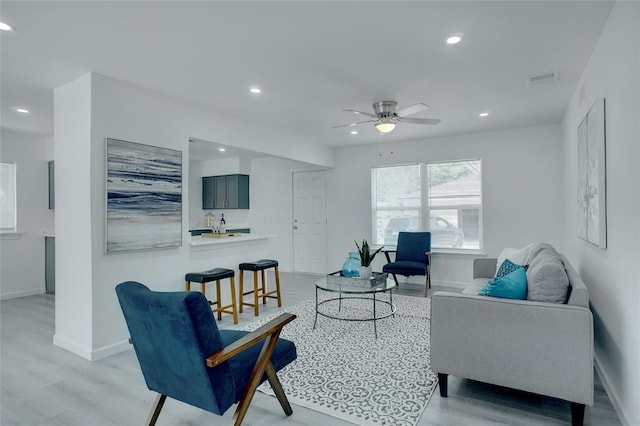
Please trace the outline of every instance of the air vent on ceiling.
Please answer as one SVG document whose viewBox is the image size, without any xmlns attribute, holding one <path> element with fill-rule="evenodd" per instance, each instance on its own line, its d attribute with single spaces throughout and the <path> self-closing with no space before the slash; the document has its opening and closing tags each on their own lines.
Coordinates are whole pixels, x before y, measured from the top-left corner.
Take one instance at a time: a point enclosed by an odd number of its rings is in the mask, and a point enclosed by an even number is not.
<svg viewBox="0 0 640 426">
<path fill-rule="evenodd" d="M 526 77 L 526 83 L 528 87 L 539 85 L 543 84 L 552 83 L 558 80 L 558 70 L 553 70 L 555 71 L 550 71 L 542 73 L 530 75 Z"/>
</svg>

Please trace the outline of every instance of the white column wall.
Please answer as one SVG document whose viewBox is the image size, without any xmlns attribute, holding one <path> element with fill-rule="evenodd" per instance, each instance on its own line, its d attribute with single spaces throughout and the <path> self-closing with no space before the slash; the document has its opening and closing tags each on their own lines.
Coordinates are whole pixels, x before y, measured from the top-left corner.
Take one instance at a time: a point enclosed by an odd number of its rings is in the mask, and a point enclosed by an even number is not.
<svg viewBox="0 0 640 426">
<path fill-rule="evenodd" d="M 259 128 L 229 117 L 220 116 L 120 81 L 95 74 L 90 74 L 55 90 L 55 150 L 57 187 L 56 224 L 60 253 L 56 260 L 56 332 L 53 342 L 89 359 L 96 359 L 127 348 L 127 333 L 114 290 L 117 283 L 127 280 L 138 280 L 158 290 L 173 290 L 183 288 L 184 274 L 205 264 L 202 252 L 193 255 L 189 245 L 188 190 L 189 174 L 188 145 L 189 137 L 222 141 L 226 144 L 250 150 L 288 154 L 329 166 L 333 165 L 332 150 L 263 128 Z M 183 151 L 183 245 L 179 248 L 108 255 L 104 253 L 105 199 L 105 141 L 109 137 Z M 237 268 L 237 256 L 215 256 L 215 266 Z M 257 247 L 252 252 L 235 255 L 266 256 L 266 245 Z M 307 149 L 292 148 L 303 144 Z"/>
<path fill-rule="evenodd" d="M 45 289 L 44 274 L 44 233 L 50 234 L 54 231 L 53 211 L 48 210 L 48 168 L 46 152 L 48 141 L 47 136 L 2 128 L 0 135 L 0 160 L 4 162 L 15 162 L 17 173 L 17 224 L 20 235 L 0 236 L 0 299 L 5 299 L 43 293 Z"/>
<path fill-rule="evenodd" d="M 640 178 L 638 166 L 640 162 L 640 4 L 636 2 L 617 2 L 612 11 L 589 61 L 563 120 L 564 158 L 564 198 L 565 202 L 564 237 L 568 257 L 589 288 L 591 307 L 594 317 L 596 366 L 623 424 L 630 425 L 640 424 L 640 318 L 640 272 L 637 267 L 640 257 Z M 599 249 L 577 237 L 577 127 L 596 98 L 605 97 L 606 128 L 607 249 Z"/>
<path fill-rule="evenodd" d="M 371 168 L 376 166 L 478 158 L 482 159 L 484 250 L 488 256 L 496 257 L 504 247 L 522 247 L 532 242 L 547 242 L 562 250 L 562 170 L 561 130 L 559 125 L 542 126 L 397 143 L 383 143 L 378 146 L 367 145 L 338 149 L 336 153 L 336 168 L 328 173 L 329 203 L 328 207 L 329 233 L 328 245 L 330 249 L 328 263 L 339 270 L 349 251 L 355 250 L 354 240 L 372 239 L 371 194 Z M 433 254 L 432 279 L 435 283 L 454 286 L 463 286 L 471 279 L 473 258 L 479 255 Z M 379 271 L 384 263 L 384 256 L 378 256 L 374 261 L 374 269 Z"/>
<path fill-rule="evenodd" d="M 293 190 L 292 175 L 294 171 L 313 170 L 321 170 L 316 166 L 296 161 L 272 157 L 253 159 L 250 166 L 252 171 L 250 180 L 251 190 L 251 204 L 250 219 L 253 232 L 261 234 L 276 234 L 276 238 L 270 239 L 268 245 L 270 256 L 279 261 L 279 268 L 283 271 L 293 271 Z"/>
<path fill-rule="evenodd" d="M 65 348 L 90 359 L 92 350 L 93 282 L 93 227 L 96 222 L 92 214 L 101 207 L 92 204 L 92 177 L 101 169 L 93 170 L 92 162 L 91 125 L 91 90 L 92 80 L 90 75 L 85 75 L 79 79 L 56 89 L 54 93 L 54 124 L 55 144 L 54 148 L 55 164 L 56 202 L 55 206 L 56 224 L 56 299 L 54 344 Z"/>
</svg>

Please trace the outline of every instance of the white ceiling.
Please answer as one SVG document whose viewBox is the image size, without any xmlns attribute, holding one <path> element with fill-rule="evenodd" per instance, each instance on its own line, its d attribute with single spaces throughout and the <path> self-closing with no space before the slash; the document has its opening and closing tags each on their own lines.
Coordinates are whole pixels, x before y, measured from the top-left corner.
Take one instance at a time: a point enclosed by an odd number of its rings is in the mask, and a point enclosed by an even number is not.
<svg viewBox="0 0 640 426">
<path fill-rule="evenodd" d="M 382 140 L 389 141 L 432 137 L 559 122 L 614 3 L 610 1 L 351 1 L 289 2 L 85 1 L 1 1 L 0 20 L 16 27 L 14 32 L 1 32 L 1 125 L 6 128 L 53 134 L 53 89 L 90 71 L 130 82 L 194 104 L 332 146 L 378 142 L 380 137 L 371 123 L 358 126 L 359 135 L 351 136 L 349 127 L 334 130 L 335 126 L 363 119 L 342 109 L 348 108 L 371 112 L 374 101 L 395 100 L 400 108 L 424 101 L 432 109 L 414 116 L 439 118 L 443 121 L 435 127 L 404 123 Z M 560 79 L 554 84 L 526 87 L 525 76 L 558 69 Z M 465 33 L 461 44 L 449 46 L 444 40 L 453 33 Z M 26 106 L 33 113 L 20 117 L 12 108 Z M 253 84 L 262 88 L 262 95 L 252 95 L 248 90 Z M 478 118 L 482 111 L 490 111 L 490 117 Z"/>
</svg>

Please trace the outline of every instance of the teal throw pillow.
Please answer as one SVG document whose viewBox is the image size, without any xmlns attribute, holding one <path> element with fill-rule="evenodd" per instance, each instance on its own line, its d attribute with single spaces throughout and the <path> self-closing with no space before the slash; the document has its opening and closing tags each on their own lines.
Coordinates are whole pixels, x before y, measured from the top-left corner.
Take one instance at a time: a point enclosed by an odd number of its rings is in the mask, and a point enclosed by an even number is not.
<svg viewBox="0 0 640 426">
<path fill-rule="evenodd" d="M 524 266 L 516 269 L 512 272 L 504 276 L 495 278 L 482 286 L 478 293 L 480 295 L 503 298 L 524 300 L 527 296 L 527 281 L 526 272 Z"/>
<path fill-rule="evenodd" d="M 527 270 L 527 266 L 520 265 L 512 262 L 511 260 L 507 259 L 501 264 L 501 265 L 496 274 L 496 277 L 501 277 L 505 276 L 518 269 L 522 268 L 526 271 Z"/>
</svg>

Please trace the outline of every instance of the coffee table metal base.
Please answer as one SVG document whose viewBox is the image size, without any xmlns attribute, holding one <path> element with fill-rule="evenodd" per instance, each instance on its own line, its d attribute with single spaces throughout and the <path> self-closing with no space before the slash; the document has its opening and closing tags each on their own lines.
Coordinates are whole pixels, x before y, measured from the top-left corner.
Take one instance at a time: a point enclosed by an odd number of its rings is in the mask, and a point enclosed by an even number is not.
<svg viewBox="0 0 640 426">
<path fill-rule="evenodd" d="M 319 315 L 332 319 L 346 321 L 372 321 L 374 326 L 374 334 L 377 339 L 377 321 L 391 316 L 395 316 L 396 308 L 393 302 L 392 289 L 389 290 L 389 301 L 377 299 L 376 297 L 376 293 L 371 293 L 373 297 L 351 296 L 343 296 L 341 292 L 339 297 L 319 301 L 318 296 L 318 289 L 323 289 L 317 286 L 316 287 L 316 313 L 313 328 L 315 330 L 317 321 Z M 342 301 L 349 299 L 356 299 L 372 301 L 372 311 L 373 315 L 370 317 L 363 317 L 365 318 L 336 316 L 320 310 L 320 306 L 333 301 L 338 301 L 338 311 L 340 312 L 342 308 Z M 376 308 L 377 304 L 388 305 L 390 308 L 389 312 L 379 315 L 378 314 L 379 310 Z"/>
</svg>

